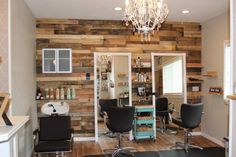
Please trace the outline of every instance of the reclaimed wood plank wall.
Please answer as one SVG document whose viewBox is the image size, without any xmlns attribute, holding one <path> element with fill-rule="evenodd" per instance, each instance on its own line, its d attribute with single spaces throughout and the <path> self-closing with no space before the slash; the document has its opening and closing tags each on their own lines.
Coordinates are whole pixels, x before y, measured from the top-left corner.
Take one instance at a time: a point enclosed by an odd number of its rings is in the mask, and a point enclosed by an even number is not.
<svg viewBox="0 0 236 157">
<path fill-rule="evenodd" d="M 133 62 L 139 55 L 143 59 L 151 61 L 151 52 L 175 52 L 177 53 L 182 52 L 186 53 L 187 59 L 187 63 L 201 63 L 201 25 L 198 23 L 172 22 L 165 22 L 162 26 L 161 30 L 151 36 L 151 41 L 146 43 L 142 43 L 138 34 L 133 34 L 131 27 L 126 27 L 122 21 L 108 21 L 88 20 L 66 19 L 37 19 L 36 26 L 37 58 L 36 56 L 37 63 L 36 67 L 37 71 L 37 80 L 38 86 L 42 89 L 49 87 L 53 88 L 62 87 L 75 87 L 77 96 L 75 100 L 68 101 L 71 107 L 72 122 L 77 136 L 84 137 L 94 137 L 94 94 L 93 90 L 94 86 L 93 79 L 93 70 L 94 66 L 93 59 L 93 52 L 131 52 L 132 54 Z M 42 48 L 72 48 L 73 70 L 72 74 L 42 74 Z M 187 75 L 201 75 L 201 70 L 195 67 L 187 68 Z M 90 73 L 91 77 L 90 81 L 85 80 L 85 73 Z M 38 112 L 40 112 L 40 106 L 46 101 L 38 101 Z M 198 98 L 188 98 L 192 102 L 201 100 Z M 188 91 L 191 91 L 191 87 L 195 83 L 188 84 Z"/>
</svg>

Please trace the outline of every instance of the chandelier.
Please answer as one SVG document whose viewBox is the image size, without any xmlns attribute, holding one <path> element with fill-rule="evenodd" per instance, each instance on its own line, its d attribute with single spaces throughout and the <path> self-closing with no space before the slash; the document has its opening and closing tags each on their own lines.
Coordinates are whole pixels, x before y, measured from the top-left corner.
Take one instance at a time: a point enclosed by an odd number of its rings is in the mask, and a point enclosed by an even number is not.
<svg viewBox="0 0 236 157">
<path fill-rule="evenodd" d="M 106 65 L 110 63 L 112 60 L 112 56 L 108 55 L 100 55 L 98 56 L 97 57 L 97 64 L 100 66 Z"/>
<path fill-rule="evenodd" d="M 126 3 L 124 19 L 126 23 L 127 26 L 130 21 L 132 23 L 134 32 L 137 31 L 140 35 L 141 33 L 141 41 L 145 40 L 146 41 L 150 41 L 150 34 L 154 32 L 155 28 L 158 31 L 161 26 L 161 25 L 165 20 L 168 15 L 169 10 L 168 9 L 167 4 L 162 1 L 164 0 L 126 0 Z"/>
</svg>

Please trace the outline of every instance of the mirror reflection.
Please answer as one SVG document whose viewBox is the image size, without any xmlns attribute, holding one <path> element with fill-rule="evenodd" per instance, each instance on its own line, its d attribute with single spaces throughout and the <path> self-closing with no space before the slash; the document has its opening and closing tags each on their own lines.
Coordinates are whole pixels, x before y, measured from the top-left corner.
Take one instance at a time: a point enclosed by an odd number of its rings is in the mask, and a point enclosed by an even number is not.
<svg viewBox="0 0 236 157">
<path fill-rule="evenodd" d="M 183 56 L 176 56 L 173 55 L 169 56 L 156 56 L 154 57 L 155 63 L 155 83 L 156 99 L 159 98 L 164 97 L 168 99 L 169 108 L 174 110 L 177 112 L 173 112 L 173 114 L 177 114 L 180 112 L 180 108 L 181 104 L 185 102 L 186 98 L 185 86 L 186 86 L 184 82 L 184 66 Z"/>
<path fill-rule="evenodd" d="M 97 56 L 96 61 L 96 65 L 97 75 L 96 79 L 97 85 L 97 104 L 98 118 L 97 116 L 98 122 L 98 137 L 102 137 L 100 135 L 113 136 L 109 130 L 106 125 L 107 118 L 107 114 L 106 112 L 109 107 L 114 106 L 129 106 L 130 99 L 129 92 L 129 85 L 130 87 L 129 78 L 129 56 L 127 55 L 103 54 Z"/>
</svg>

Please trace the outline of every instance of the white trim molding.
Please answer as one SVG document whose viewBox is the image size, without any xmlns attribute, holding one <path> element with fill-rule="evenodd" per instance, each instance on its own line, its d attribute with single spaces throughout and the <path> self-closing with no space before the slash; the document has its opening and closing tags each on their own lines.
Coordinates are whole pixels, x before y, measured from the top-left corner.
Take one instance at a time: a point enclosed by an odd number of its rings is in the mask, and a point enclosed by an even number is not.
<svg viewBox="0 0 236 157">
<path fill-rule="evenodd" d="M 224 143 L 222 138 L 222 140 L 216 139 L 216 138 L 209 135 L 205 133 L 201 133 L 202 136 L 215 143 L 219 145 L 220 146 L 224 147 Z"/>
<path fill-rule="evenodd" d="M 95 141 L 95 137 L 74 137 L 74 141 L 77 142 L 91 141 Z"/>
</svg>

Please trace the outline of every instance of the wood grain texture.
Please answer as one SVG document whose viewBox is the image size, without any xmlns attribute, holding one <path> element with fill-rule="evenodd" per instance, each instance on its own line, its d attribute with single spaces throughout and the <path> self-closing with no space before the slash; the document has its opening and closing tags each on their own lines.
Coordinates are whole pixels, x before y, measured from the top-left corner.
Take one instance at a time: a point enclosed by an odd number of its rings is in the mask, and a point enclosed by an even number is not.
<svg viewBox="0 0 236 157">
<path fill-rule="evenodd" d="M 157 32 L 151 35 L 151 42 L 141 42 L 139 34 L 133 32 L 131 26 L 126 27 L 122 21 L 98 20 L 59 19 L 36 19 L 36 41 L 37 47 L 36 66 L 38 86 L 43 90 L 47 87 L 57 88 L 58 87 L 63 87 L 68 88 L 72 87 L 76 88 L 77 100 L 80 104 L 77 109 L 74 102 L 70 103 L 74 117 L 73 126 L 78 134 L 78 136 L 88 136 L 87 132 L 89 129 L 89 135 L 92 131 L 94 122 L 94 117 L 92 114 L 95 110 L 91 107 L 83 106 L 81 102 L 88 104 L 93 107 L 93 94 L 93 78 L 94 80 L 93 72 L 94 68 L 93 53 L 96 52 L 105 52 L 114 53 L 128 52 L 132 53 L 132 62 L 139 56 L 146 61 L 151 61 L 151 52 L 174 53 L 186 53 L 188 63 L 201 64 L 201 26 L 199 23 L 181 22 L 166 22 L 162 24 L 162 28 Z M 72 74 L 42 74 L 42 48 L 72 48 Z M 201 70 L 194 68 L 186 70 L 188 74 L 201 75 Z M 202 100 L 200 99 L 194 99 L 189 97 L 188 102 L 197 102 Z M 196 84 L 190 83 L 189 82 L 187 90 L 191 92 L 191 87 Z M 89 109 L 89 118 L 85 120 L 81 115 L 85 114 L 86 116 Z M 86 73 L 90 73 L 90 81 L 86 81 Z M 74 114 L 74 111 L 79 112 L 79 114 Z"/>
<path fill-rule="evenodd" d="M 151 141 L 147 140 L 140 140 L 138 143 L 134 141 L 129 141 L 127 136 L 122 139 L 124 139 L 123 144 L 124 146 L 133 147 L 138 151 L 152 151 L 169 150 L 171 146 L 173 146 L 174 145 L 176 141 L 183 141 L 183 134 L 182 132 L 177 135 L 173 135 L 165 134 L 158 133 L 156 142 Z M 99 139 L 98 143 L 96 142 L 76 142 L 74 143 L 73 152 L 71 153 L 67 153 L 66 156 L 69 157 L 83 157 L 87 155 L 91 155 L 104 154 L 103 150 L 106 149 L 111 149 L 115 147 L 118 143 L 116 138 L 110 138 L 105 136 L 101 136 Z M 190 138 L 190 142 L 202 147 L 219 147 L 218 145 L 201 136 L 194 136 Z M 46 157 L 46 153 L 45 155 L 42 155 L 42 157 Z M 50 157 L 54 155 L 49 155 L 49 157 Z"/>
</svg>

